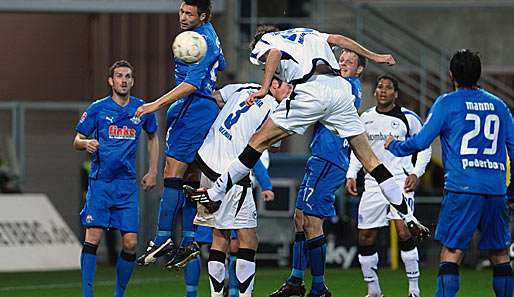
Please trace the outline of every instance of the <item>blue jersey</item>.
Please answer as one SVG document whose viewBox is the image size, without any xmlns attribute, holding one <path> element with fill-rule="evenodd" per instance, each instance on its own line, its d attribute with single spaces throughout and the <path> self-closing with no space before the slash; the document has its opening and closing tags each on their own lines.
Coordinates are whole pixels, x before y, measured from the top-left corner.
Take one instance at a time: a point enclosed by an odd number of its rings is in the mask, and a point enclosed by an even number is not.
<svg viewBox="0 0 514 297">
<path fill-rule="evenodd" d="M 507 106 L 501 99 L 482 89 L 460 89 L 456 91 L 442 95 L 436 100 L 424 125 L 419 133 L 404 141 L 393 141 L 388 149 L 396 156 L 405 156 L 428 147 L 436 137 L 440 136 L 442 147 L 442 155 L 445 175 L 445 189 L 453 192 L 495 195 L 504 195 L 506 191 L 506 155 L 507 149 L 511 161 L 514 156 L 514 126 L 512 116 Z"/>
<path fill-rule="evenodd" d="M 205 56 L 198 63 L 190 64 L 183 63 L 179 59 L 175 58 L 175 79 L 177 85 L 183 82 L 193 85 L 197 89 L 193 95 L 214 99 L 211 95 L 215 88 L 216 80 L 218 71 L 223 71 L 225 66 L 225 61 L 218 37 L 214 28 L 210 22 L 208 22 L 192 30 L 200 34 L 205 38 L 207 45 L 207 51 Z"/>
<path fill-rule="evenodd" d="M 101 179 L 105 180 L 122 179 L 136 179 L 136 174 L 135 162 L 137 146 L 142 129 L 151 134 L 155 133 L 157 129 L 157 122 L 154 114 L 144 114 L 140 120 L 133 116 L 137 108 L 145 103 L 143 100 L 131 96 L 128 103 L 124 108 L 119 105 L 109 96 L 92 103 L 83 114 L 79 122 L 76 127 L 76 131 L 90 138 L 98 139 L 99 145 L 98 149 L 91 157 L 91 168 L 89 176 L 92 179 Z"/>
<path fill-rule="evenodd" d="M 311 151 L 311 155 L 323 159 L 343 168 L 347 169 L 349 165 L 349 146 L 347 140 L 336 135 L 329 130 L 323 125 L 321 123 L 317 122 L 314 127 L 313 136 L 310 147 Z M 361 85 L 359 77 L 351 77 L 349 78 L 344 78 L 352 85 L 352 93 L 355 97 L 354 106 L 358 109 L 361 103 Z"/>
</svg>

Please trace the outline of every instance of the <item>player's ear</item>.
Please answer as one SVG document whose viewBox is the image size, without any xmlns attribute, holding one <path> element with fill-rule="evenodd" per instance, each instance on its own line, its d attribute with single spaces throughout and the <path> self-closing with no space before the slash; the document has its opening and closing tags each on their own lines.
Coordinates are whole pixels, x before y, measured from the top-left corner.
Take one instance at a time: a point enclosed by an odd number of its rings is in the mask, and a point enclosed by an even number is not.
<svg viewBox="0 0 514 297">
<path fill-rule="evenodd" d="M 112 77 L 108 77 L 108 81 L 107 79 L 109 86 L 113 87 L 114 84 L 113 79 Z"/>
<path fill-rule="evenodd" d="M 364 67 L 362 66 L 358 66 L 356 72 L 357 76 L 360 76 L 362 72 L 364 69 Z"/>
<path fill-rule="evenodd" d="M 206 22 L 205 21 L 207 17 L 207 14 L 205 13 L 201 13 L 200 15 L 200 19 L 202 22 Z"/>
</svg>

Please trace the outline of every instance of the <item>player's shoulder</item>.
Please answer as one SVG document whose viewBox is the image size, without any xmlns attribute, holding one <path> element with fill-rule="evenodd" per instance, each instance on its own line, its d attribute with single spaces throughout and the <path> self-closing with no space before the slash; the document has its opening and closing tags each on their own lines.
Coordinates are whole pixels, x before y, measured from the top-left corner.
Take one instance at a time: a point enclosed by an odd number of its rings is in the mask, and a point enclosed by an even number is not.
<svg viewBox="0 0 514 297">
<path fill-rule="evenodd" d="M 134 96 L 130 96 L 130 103 L 135 106 L 138 107 L 146 103 L 145 102 L 143 99 L 142 99 Z"/>
<path fill-rule="evenodd" d="M 217 35 L 216 31 L 213 25 L 209 22 L 207 22 L 192 30 L 198 33 L 203 36 L 206 40 L 207 43 L 215 43 L 215 39 L 217 39 Z"/>
<path fill-rule="evenodd" d="M 94 100 L 88 107 L 88 113 L 91 114 L 97 112 L 109 104 L 111 99 L 110 96 L 108 96 L 106 97 Z"/>
<path fill-rule="evenodd" d="M 483 97 L 487 98 L 487 100 L 500 108 L 507 110 L 509 110 L 509 108 L 503 99 L 502 99 L 498 96 L 484 89 L 479 89 L 479 91 Z"/>
<path fill-rule="evenodd" d="M 415 119 L 420 122 L 422 122 L 422 121 L 419 115 L 413 111 L 407 108 L 403 107 L 400 108 L 400 109 L 403 114 L 404 114 L 407 119 Z"/>
<path fill-rule="evenodd" d="M 362 112 L 360 116 L 362 118 L 372 117 L 377 115 L 376 108 L 375 106 L 371 106 L 373 107 L 369 107 Z"/>
</svg>

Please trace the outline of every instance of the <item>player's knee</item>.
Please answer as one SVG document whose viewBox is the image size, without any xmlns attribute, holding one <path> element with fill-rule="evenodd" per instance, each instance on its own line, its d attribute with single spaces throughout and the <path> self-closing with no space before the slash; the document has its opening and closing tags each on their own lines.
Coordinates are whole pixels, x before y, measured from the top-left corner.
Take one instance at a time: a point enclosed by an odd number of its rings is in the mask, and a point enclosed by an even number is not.
<svg viewBox="0 0 514 297">
<path fill-rule="evenodd" d="M 375 230 L 372 230 L 360 229 L 359 232 L 358 242 L 360 246 L 371 246 L 375 244 L 376 234 Z"/>
<path fill-rule="evenodd" d="M 412 239 L 412 235 L 411 234 L 408 230 L 409 229 L 402 229 L 398 228 L 397 231 L 398 238 L 400 242 L 409 241 L 407 240 Z"/>
<path fill-rule="evenodd" d="M 296 209 L 294 215 L 295 231 L 298 232 L 302 232 L 303 230 L 303 222 L 304 224 L 303 217 L 303 212 L 300 210 Z"/>
<path fill-rule="evenodd" d="M 413 237 L 407 237 L 409 238 L 402 240 L 401 238 L 399 241 L 399 246 L 400 250 L 405 252 L 413 250 L 416 248 L 416 242 Z"/>
<path fill-rule="evenodd" d="M 303 222 L 303 229 L 305 234 L 307 238 L 312 238 L 317 236 L 323 234 L 323 230 L 322 225 L 323 227 L 323 221 L 322 219 L 306 215 L 304 215 Z"/>
<path fill-rule="evenodd" d="M 123 239 L 123 250 L 129 253 L 135 253 L 137 246 L 138 243 L 137 238 L 130 238 L 126 239 Z"/>
</svg>

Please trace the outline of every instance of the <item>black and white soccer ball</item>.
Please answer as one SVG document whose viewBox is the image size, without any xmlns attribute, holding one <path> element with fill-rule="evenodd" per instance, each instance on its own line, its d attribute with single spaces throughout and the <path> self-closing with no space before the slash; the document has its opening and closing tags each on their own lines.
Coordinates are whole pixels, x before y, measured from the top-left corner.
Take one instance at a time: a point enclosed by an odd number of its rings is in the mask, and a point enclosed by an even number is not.
<svg viewBox="0 0 514 297">
<path fill-rule="evenodd" d="M 207 45 L 206 41 L 204 37 L 198 33 L 193 31 L 184 31 L 175 37 L 172 46 L 172 50 L 175 57 L 185 63 L 190 64 L 195 63 L 199 61 L 205 56 L 207 49 Z"/>
</svg>

